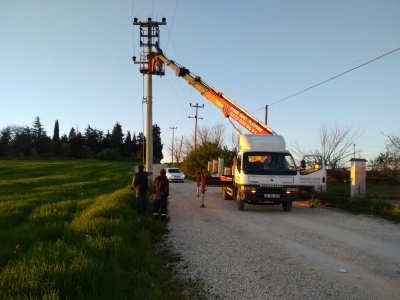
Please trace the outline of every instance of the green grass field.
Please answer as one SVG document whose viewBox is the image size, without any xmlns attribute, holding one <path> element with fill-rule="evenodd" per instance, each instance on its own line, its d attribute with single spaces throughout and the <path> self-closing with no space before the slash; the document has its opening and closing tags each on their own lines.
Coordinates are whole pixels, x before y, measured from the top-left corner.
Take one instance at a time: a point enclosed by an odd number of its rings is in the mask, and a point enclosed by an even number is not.
<svg viewBox="0 0 400 300">
<path fill-rule="evenodd" d="M 164 255 L 154 250 L 154 245 L 167 231 L 167 224 L 153 221 L 151 214 L 141 216 L 136 213 L 134 195 L 130 188 L 133 175 L 130 171 L 131 164 L 127 162 L 110 162 L 81 160 L 51 161 L 0 160 L 0 299 L 185 299 L 182 293 L 185 284 L 181 282 L 174 282 L 171 278 L 173 271 L 165 267 L 166 263 L 179 259 L 171 255 Z"/>
</svg>

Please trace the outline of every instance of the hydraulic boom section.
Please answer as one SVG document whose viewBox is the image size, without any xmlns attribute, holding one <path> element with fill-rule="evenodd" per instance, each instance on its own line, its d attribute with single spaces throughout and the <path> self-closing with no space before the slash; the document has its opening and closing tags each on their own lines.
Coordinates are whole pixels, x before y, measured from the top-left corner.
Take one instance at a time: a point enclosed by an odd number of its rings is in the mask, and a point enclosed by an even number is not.
<svg viewBox="0 0 400 300">
<path fill-rule="evenodd" d="M 182 77 L 184 79 L 204 96 L 222 110 L 225 117 L 228 118 L 230 117 L 244 127 L 253 134 L 276 134 L 273 130 L 265 124 L 253 116 L 247 111 L 216 89 L 211 87 L 198 76 L 195 75 L 186 68 L 168 59 L 163 54 L 159 53 L 155 55 L 160 59 L 169 67 L 175 71 L 176 76 Z"/>
</svg>

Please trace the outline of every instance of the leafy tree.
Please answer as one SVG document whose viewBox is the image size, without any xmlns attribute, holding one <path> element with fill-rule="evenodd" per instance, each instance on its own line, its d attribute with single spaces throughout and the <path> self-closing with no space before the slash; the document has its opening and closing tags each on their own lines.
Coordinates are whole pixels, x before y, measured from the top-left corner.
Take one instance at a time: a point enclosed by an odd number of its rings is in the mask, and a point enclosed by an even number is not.
<svg viewBox="0 0 400 300">
<path fill-rule="evenodd" d="M 60 142 L 63 143 L 68 143 L 68 136 L 65 134 L 61 137 Z"/>
<path fill-rule="evenodd" d="M 376 157 L 374 159 L 370 159 L 369 162 L 369 168 L 370 166 L 372 170 L 384 170 L 389 168 L 389 165 L 393 163 L 394 159 L 389 152 L 385 152 L 387 153 L 381 153 Z"/>
<path fill-rule="evenodd" d="M 0 140 L 0 156 L 4 156 L 8 154 L 8 150 L 11 143 L 11 128 L 8 126 L 2 130 Z"/>
<path fill-rule="evenodd" d="M 85 159 L 89 159 L 93 157 L 94 156 L 93 151 L 90 149 L 91 148 L 85 145 L 83 145 L 80 150 L 79 153 L 80 157 Z"/>
<path fill-rule="evenodd" d="M 233 161 L 236 156 L 237 156 L 238 152 L 238 151 L 235 147 L 233 150 L 229 150 L 225 145 L 222 150 L 221 157 L 224 158 L 224 165 L 227 167 L 233 166 Z"/>
<path fill-rule="evenodd" d="M 109 130 L 107 130 L 107 133 L 104 137 L 103 135 L 102 142 L 102 149 L 107 149 L 111 147 L 111 133 L 110 135 Z"/>
<path fill-rule="evenodd" d="M 37 116 L 34 121 L 32 131 L 32 136 L 34 140 L 33 145 L 39 155 L 43 155 L 46 151 L 48 148 L 50 139 L 47 137 L 47 133 L 44 129 L 43 125 L 40 121 L 40 118 Z"/>
<path fill-rule="evenodd" d="M 136 156 L 137 148 L 137 142 L 136 135 L 134 132 L 132 139 L 132 148 L 131 150 L 133 155 Z"/>
<path fill-rule="evenodd" d="M 65 158 L 69 158 L 71 155 L 71 148 L 69 144 L 63 142 L 61 145 L 60 149 L 60 153 L 61 157 Z"/>
<path fill-rule="evenodd" d="M 83 139 L 84 137 L 85 145 L 88 147 L 95 153 L 97 153 L 102 150 L 102 146 L 103 132 L 91 127 L 89 124 L 88 127 L 85 129 Z"/>
<path fill-rule="evenodd" d="M 181 165 L 182 170 L 187 174 L 193 176 L 198 172 L 204 173 L 208 173 L 207 167 L 208 161 L 216 159 L 223 157 L 223 149 L 220 147 L 218 142 L 206 142 L 201 145 L 196 147 L 196 149 L 189 153 L 186 158 Z"/>
<path fill-rule="evenodd" d="M 123 156 L 126 157 L 131 157 L 133 155 L 132 148 L 132 141 L 130 132 L 128 129 L 127 134 L 124 143 L 124 149 Z"/>
<path fill-rule="evenodd" d="M 31 150 L 33 147 L 32 139 L 33 141 L 33 135 L 31 129 L 28 127 L 19 127 L 21 128 L 16 128 L 15 133 L 14 131 L 15 136 L 12 143 L 13 143 L 13 148 L 15 155 L 22 156 L 30 156 L 31 154 Z"/>
<path fill-rule="evenodd" d="M 115 150 L 107 148 L 100 152 L 96 155 L 96 158 L 100 160 L 115 160 L 119 158 L 119 156 L 117 152 Z"/>
<path fill-rule="evenodd" d="M 72 127 L 69 133 L 68 139 L 70 143 L 71 142 L 76 138 L 76 132 L 74 128 Z"/>
<path fill-rule="evenodd" d="M 154 124 L 152 128 L 153 142 L 153 156 L 155 160 L 161 161 L 163 158 L 164 157 L 162 152 L 163 148 L 163 144 L 161 142 L 161 131 L 160 127 L 156 124 Z"/>
<path fill-rule="evenodd" d="M 80 152 L 81 148 L 84 144 L 84 140 L 81 133 L 80 132 L 76 133 L 75 129 L 73 128 L 72 127 L 69 133 L 69 144 L 71 148 L 71 156 L 74 158 L 80 158 Z"/>
<path fill-rule="evenodd" d="M 111 146 L 110 148 L 117 152 L 120 155 L 124 154 L 123 153 L 123 139 L 124 135 L 122 130 L 122 126 L 117 122 L 114 126 L 113 130 L 111 134 L 110 145 Z"/>
</svg>

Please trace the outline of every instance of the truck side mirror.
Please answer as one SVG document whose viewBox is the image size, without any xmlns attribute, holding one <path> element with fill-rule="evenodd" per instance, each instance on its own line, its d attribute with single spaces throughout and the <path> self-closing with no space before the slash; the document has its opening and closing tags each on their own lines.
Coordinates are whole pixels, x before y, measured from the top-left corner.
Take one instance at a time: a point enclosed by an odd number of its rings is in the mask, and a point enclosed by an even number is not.
<svg viewBox="0 0 400 300">
<path fill-rule="evenodd" d="M 305 169 L 306 168 L 306 164 L 305 160 L 302 160 L 301 163 L 301 168 Z"/>
</svg>

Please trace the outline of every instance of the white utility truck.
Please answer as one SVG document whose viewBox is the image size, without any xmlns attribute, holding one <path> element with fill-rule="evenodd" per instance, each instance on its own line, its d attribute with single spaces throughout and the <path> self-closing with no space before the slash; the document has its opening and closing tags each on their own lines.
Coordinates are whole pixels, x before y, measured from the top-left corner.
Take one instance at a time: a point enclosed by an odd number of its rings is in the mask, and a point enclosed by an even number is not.
<svg viewBox="0 0 400 300">
<path fill-rule="evenodd" d="M 284 211 L 291 211 L 292 201 L 299 200 L 299 194 L 304 193 L 325 190 L 326 186 L 326 172 L 324 158 L 320 155 L 313 155 L 305 156 L 301 161 L 301 166 L 296 166 L 294 159 L 286 148 L 286 144 L 282 136 L 277 135 L 273 130 L 225 95 L 209 85 L 204 81 L 184 67 L 166 58 L 161 50 L 155 45 L 158 51 L 141 54 L 140 71 L 145 74 L 165 75 L 164 64 L 173 69 L 176 75 L 183 78 L 194 88 L 210 101 L 222 110 L 223 114 L 236 129 L 240 137 L 240 150 L 234 162 L 232 175 L 222 175 L 218 177 L 207 177 L 204 183 L 208 186 L 217 186 L 221 187 L 223 199 L 233 199 L 237 200 L 239 210 L 243 210 L 245 203 L 252 204 L 265 204 L 282 205 Z M 232 122 L 231 118 L 248 130 L 252 134 L 241 134 Z"/>
</svg>

